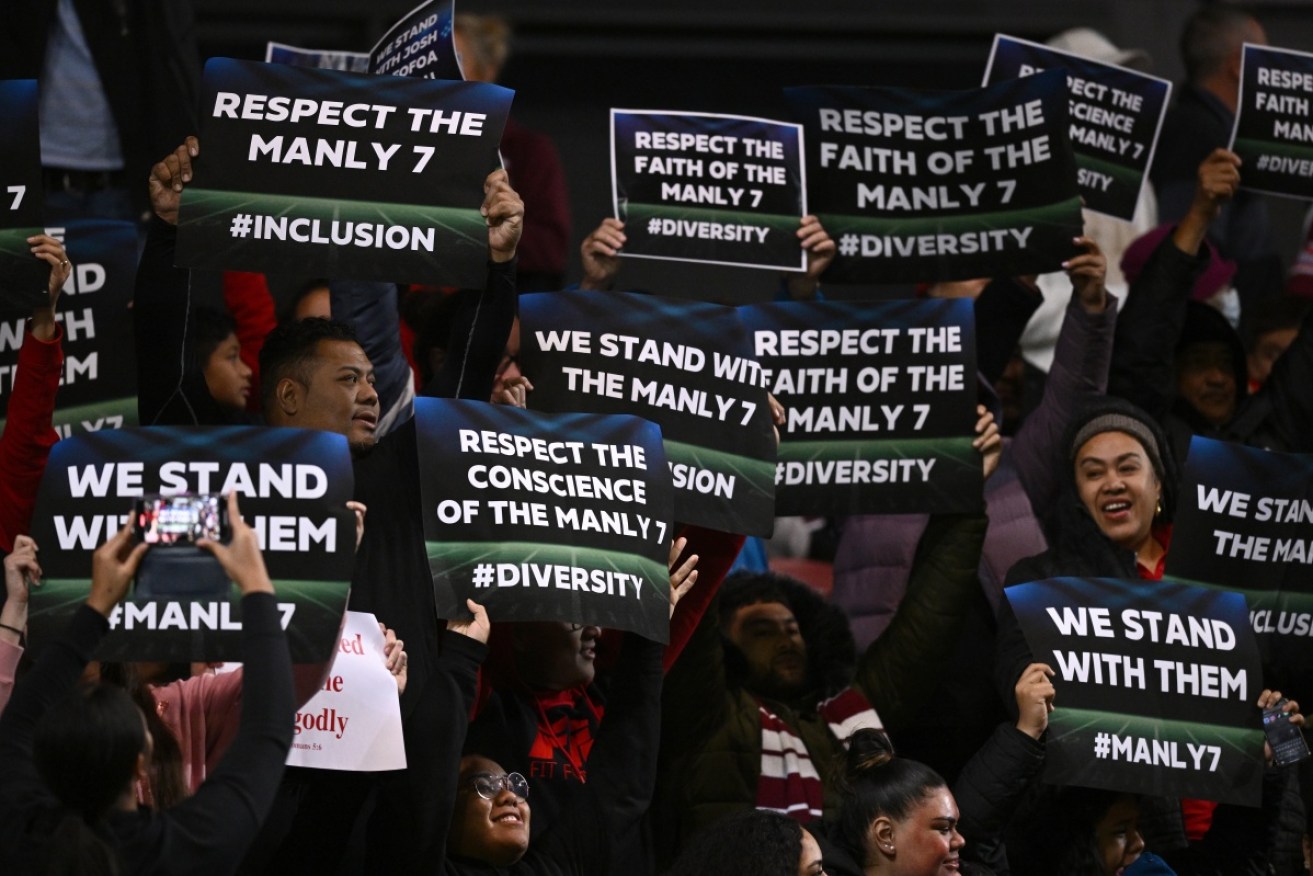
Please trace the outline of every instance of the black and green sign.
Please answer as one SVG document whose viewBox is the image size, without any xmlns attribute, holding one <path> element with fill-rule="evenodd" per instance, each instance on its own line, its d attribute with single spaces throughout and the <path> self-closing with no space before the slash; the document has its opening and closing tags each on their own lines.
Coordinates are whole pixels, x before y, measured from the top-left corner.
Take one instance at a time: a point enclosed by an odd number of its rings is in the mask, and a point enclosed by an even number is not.
<svg viewBox="0 0 1313 876">
<path fill-rule="evenodd" d="M 38 125 L 38 88 L 36 80 L 0 80 L 0 317 L 15 315 L 27 316 L 45 300 L 50 264 L 31 255 L 28 238 L 43 232 L 44 204 Z"/>
<path fill-rule="evenodd" d="M 1102 788 L 1152 796 L 1179 797 L 1258 805 L 1264 768 L 1263 738 L 1257 701 L 1264 687 L 1257 647 L 1249 628 L 1244 596 L 1166 581 L 1063 578 L 1012 586 L 1005 591 L 1036 661 L 1054 669 L 1055 710 L 1050 714 L 1044 779 L 1049 782 Z"/>
<path fill-rule="evenodd" d="M 40 548 L 44 578 L 30 596 L 29 637 L 34 649 L 56 639 L 89 591 L 93 552 L 129 518 L 136 498 L 151 493 L 238 493 L 243 516 L 259 535 L 294 662 L 324 662 L 333 654 L 350 587 L 356 539 L 354 515 L 344 504 L 352 498 L 354 477 L 345 437 L 316 430 L 252 427 L 181 428 L 154 427 L 93 432 L 61 441 L 52 450 L 37 500 L 32 535 Z M 132 594 L 112 612 L 110 631 L 95 654 L 97 659 L 179 661 L 240 660 L 240 595 L 234 583 L 226 599 L 134 599 Z M 151 552 L 171 550 L 157 545 Z"/>
<path fill-rule="evenodd" d="M 1313 86 L 1313 54 L 1245 43 L 1242 56 L 1242 75 L 1231 148 L 1242 160 L 1242 188 L 1307 199 L 1313 198 Z"/>
<path fill-rule="evenodd" d="M 485 176 L 498 167 L 496 152 L 513 93 L 496 85 L 380 76 L 215 58 L 205 66 L 201 153 L 194 166 L 194 180 L 183 193 L 179 223 L 178 264 L 194 267 L 264 271 L 368 280 L 417 281 L 480 288 L 486 276 L 487 224 L 480 212 Z"/>
<path fill-rule="evenodd" d="M 974 319 L 969 299 L 877 302 L 781 302 L 739 308 L 752 339 L 752 352 L 764 370 L 765 386 L 785 407 L 788 422 L 782 427 L 776 472 L 776 512 L 781 515 L 824 515 L 981 510 L 982 504 L 982 467 L 980 455 L 973 447 L 976 397 Z"/>
<path fill-rule="evenodd" d="M 824 279 L 835 282 L 911 282 L 1053 272 L 1074 252 L 1073 239 L 1083 231 L 1075 163 L 1069 142 L 1066 80 L 1062 71 L 1051 71 L 970 91 L 930 92 L 888 88 L 804 87 L 785 89 L 785 94 L 806 131 L 808 204 L 837 244 L 837 255 Z"/>
<path fill-rule="evenodd" d="M 672 489 L 658 427 L 637 417 L 542 413 L 464 400 L 416 399 L 424 530 L 439 617 L 468 616 L 467 597 L 487 606 L 491 618 L 501 621 L 556 620 L 629 630 L 661 643 L 669 639 L 669 577 L 666 565 L 672 536 Z"/>
<path fill-rule="evenodd" d="M 735 309 L 709 303 L 636 294 L 569 292 L 532 294 L 520 297 L 522 367 L 535 386 L 527 401 L 532 409 L 637 415 L 660 425 L 675 489 L 674 515 L 679 521 L 727 531 L 769 536 L 774 520 L 775 438 L 760 365 L 755 361 L 748 334 Z"/>
</svg>

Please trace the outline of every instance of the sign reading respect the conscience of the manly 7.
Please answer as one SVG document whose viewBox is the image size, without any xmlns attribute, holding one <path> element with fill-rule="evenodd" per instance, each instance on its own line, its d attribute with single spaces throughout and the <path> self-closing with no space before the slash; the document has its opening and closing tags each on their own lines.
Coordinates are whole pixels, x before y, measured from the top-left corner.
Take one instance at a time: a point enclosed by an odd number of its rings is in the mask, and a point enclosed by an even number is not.
<svg viewBox="0 0 1313 876">
<path fill-rule="evenodd" d="M 627 242 L 620 255 L 693 261 L 799 271 L 805 269 L 805 257 L 795 233 L 806 210 L 805 180 L 802 162 L 803 136 L 800 125 L 739 116 L 612 109 L 611 120 L 613 198 L 616 217 L 626 223 Z"/>
<path fill-rule="evenodd" d="M 534 409 L 636 415 L 659 424 L 675 486 L 675 519 L 723 531 L 770 535 L 774 519 L 775 440 L 761 369 L 753 356 L 747 332 L 734 308 L 703 302 L 621 293 L 568 292 L 531 294 L 520 297 L 522 367 L 535 386 L 527 401 Z"/>
<path fill-rule="evenodd" d="M 468 616 L 467 597 L 487 606 L 491 616 L 504 621 L 551 620 L 591 624 L 636 632 L 655 641 L 669 641 L 669 574 L 666 566 L 672 535 L 672 487 L 658 426 L 633 416 L 584 414 L 550 414 L 472 401 L 421 398 L 416 400 L 424 528 L 439 617 Z"/>
<path fill-rule="evenodd" d="M 788 422 L 782 427 L 776 472 L 776 514 L 842 514 L 941 511 L 978 511 L 982 506 L 982 463 L 973 446 L 976 396 L 974 321 L 971 300 L 960 299 L 880 302 L 781 302 L 739 308 L 752 337 L 754 354 L 764 370 L 767 389 L 784 405 Z"/>
<path fill-rule="evenodd" d="M 970 91 L 930 92 L 885 88 L 831 87 L 786 88 L 785 94 L 806 131 L 809 205 L 837 244 L 839 252 L 824 278 L 834 282 L 910 282 L 1049 272 L 1074 252 L 1072 240 L 1083 230 L 1076 171 L 1069 141 L 1065 74 L 1051 71 Z"/>
<path fill-rule="evenodd" d="M 239 269 L 370 280 L 435 282 L 480 288 L 486 275 L 487 229 L 481 210 L 484 177 L 497 167 L 495 156 L 513 93 L 496 85 L 358 74 L 217 58 L 205 64 L 201 155 L 193 164 L 194 179 L 183 193 L 179 221 L 178 263 L 182 265 L 218 269 Z"/>
<path fill-rule="evenodd" d="M 987 85 L 1056 68 L 1066 70 L 1070 120 L 1069 132 L 1077 166 L 1077 180 L 1086 208 L 1128 221 L 1133 218 L 1142 186 L 1150 166 L 1171 93 L 1171 82 L 1141 72 L 1101 62 L 1014 37 L 997 34 L 983 81 Z"/>
<path fill-rule="evenodd" d="M 1309 111 L 1313 96 L 1313 54 L 1245 43 L 1242 50 L 1242 76 L 1230 148 L 1242 159 L 1242 187 L 1274 194 L 1307 199 L 1313 197 L 1313 114 Z"/>
</svg>

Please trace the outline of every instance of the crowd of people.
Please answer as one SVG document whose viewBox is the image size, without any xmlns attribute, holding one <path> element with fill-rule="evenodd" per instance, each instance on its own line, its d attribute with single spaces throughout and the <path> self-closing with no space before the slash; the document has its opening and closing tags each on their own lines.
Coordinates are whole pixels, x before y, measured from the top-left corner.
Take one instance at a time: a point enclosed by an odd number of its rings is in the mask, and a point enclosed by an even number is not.
<svg viewBox="0 0 1313 876">
<path fill-rule="evenodd" d="M 669 644 L 580 622 L 502 622 L 473 599 L 460 617 L 438 618 L 423 526 L 414 400 L 419 394 L 533 408 L 533 376 L 519 370 L 518 292 L 555 290 L 564 284 L 569 213 L 559 162 L 547 138 L 512 125 L 505 165 L 482 181 L 488 269 L 482 289 L 448 289 L 307 276 L 280 312 L 265 276 L 225 272 L 222 308 L 197 306 L 191 271 L 175 266 L 180 200 L 205 152 L 194 132 L 195 71 L 176 58 L 150 80 L 171 86 L 160 101 L 95 72 L 107 64 L 156 64 L 132 52 L 158 31 L 185 55 L 186 3 L 151 21 L 148 3 L 117 3 L 113 14 L 66 0 L 22 4 L 24 20 L 49 39 L 6 55 L 0 70 L 74 93 L 93 138 L 41 129 L 45 180 L 60 219 L 95 214 L 132 219 L 148 204 L 133 300 L 141 426 L 265 425 L 320 430 L 345 436 L 354 468 L 355 560 L 349 607 L 378 617 L 399 699 L 407 769 L 376 773 L 286 767 L 295 709 L 320 688 L 327 665 L 292 665 L 258 538 L 228 495 L 229 540 L 200 540 L 241 592 L 242 670 L 217 677 L 204 666 L 98 662 L 94 654 L 148 549 L 126 525 L 94 552 L 90 590 L 65 632 L 26 660 L 28 601 L 53 550 L 31 538 L 37 489 L 52 446 L 62 360 L 58 300 L 74 269 L 60 239 L 30 237 L 30 255 L 50 268 L 45 299 L 27 321 L 0 448 L 0 551 L 5 552 L 0 646 L 0 873 L 164 873 L 749 874 L 940 876 L 951 873 L 1094 876 L 1293 874 L 1312 868 L 1313 771 L 1268 761 L 1259 808 L 1043 783 L 1049 717 L 1063 706 L 1061 679 L 1025 639 L 1004 588 L 1054 577 L 1163 578 L 1189 438 L 1202 435 L 1273 451 L 1313 453 L 1313 346 L 1299 258 L 1287 292 L 1261 197 L 1242 189 L 1245 167 L 1225 146 L 1236 107 L 1241 43 L 1267 41 L 1257 19 L 1231 5 L 1207 4 L 1185 24 L 1181 47 L 1189 79 L 1168 117 L 1138 218 L 1143 237 L 1094 218 L 1052 275 L 927 284 L 925 295 L 971 295 L 977 324 L 980 386 L 973 445 L 985 480 L 982 514 L 860 515 L 833 521 L 832 590 L 770 570 L 743 536 L 676 522 L 669 552 Z M 626 240 L 624 221 L 606 217 L 582 240 L 580 290 L 616 289 Z M 807 268 L 781 277 L 781 299 L 815 300 L 837 247 L 816 216 L 802 216 L 796 234 Z M 468 78 L 497 79 L 510 33 L 501 21 L 460 14 L 455 29 Z M 1252 711 L 1278 707 L 1302 728 L 1298 702 L 1306 679 L 1272 666 Z M 1053 44 L 1141 67 L 1148 61 L 1082 29 Z M 158 134 L 138 121 L 170 105 L 180 108 Z M 1027 369 L 1041 390 L 1031 396 L 1010 386 Z M 143 166 L 143 141 L 159 147 Z"/>
</svg>

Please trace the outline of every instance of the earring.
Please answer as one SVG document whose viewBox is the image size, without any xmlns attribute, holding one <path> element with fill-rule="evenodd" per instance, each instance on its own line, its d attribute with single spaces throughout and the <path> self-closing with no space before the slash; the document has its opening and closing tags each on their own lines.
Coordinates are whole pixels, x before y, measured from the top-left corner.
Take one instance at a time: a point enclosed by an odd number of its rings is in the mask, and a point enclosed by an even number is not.
<svg viewBox="0 0 1313 876">
<path fill-rule="evenodd" d="M 1162 505 L 1161 499 L 1157 499 L 1156 505 L 1155 516 L 1160 516 L 1163 510 Z"/>
</svg>

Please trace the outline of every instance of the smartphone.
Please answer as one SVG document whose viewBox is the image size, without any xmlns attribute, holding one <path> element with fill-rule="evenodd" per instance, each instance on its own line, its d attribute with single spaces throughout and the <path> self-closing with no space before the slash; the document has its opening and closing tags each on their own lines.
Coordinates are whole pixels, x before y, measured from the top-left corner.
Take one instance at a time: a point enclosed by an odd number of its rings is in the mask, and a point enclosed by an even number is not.
<svg viewBox="0 0 1313 876">
<path fill-rule="evenodd" d="M 218 494 L 180 494 L 171 496 L 150 495 L 137 499 L 134 504 L 134 530 L 137 540 L 159 547 L 191 545 L 201 539 L 228 542 L 232 536 L 227 514 L 227 503 Z"/>
<path fill-rule="evenodd" d="M 1263 710 L 1262 717 L 1264 732 L 1274 755 L 1275 764 L 1281 766 L 1296 763 L 1310 756 L 1310 751 L 1299 727 L 1291 723 L 1289 715 L 1282 710 L 1289 700 L 1283 699 L 1274 706 Z"/>
</svg>

